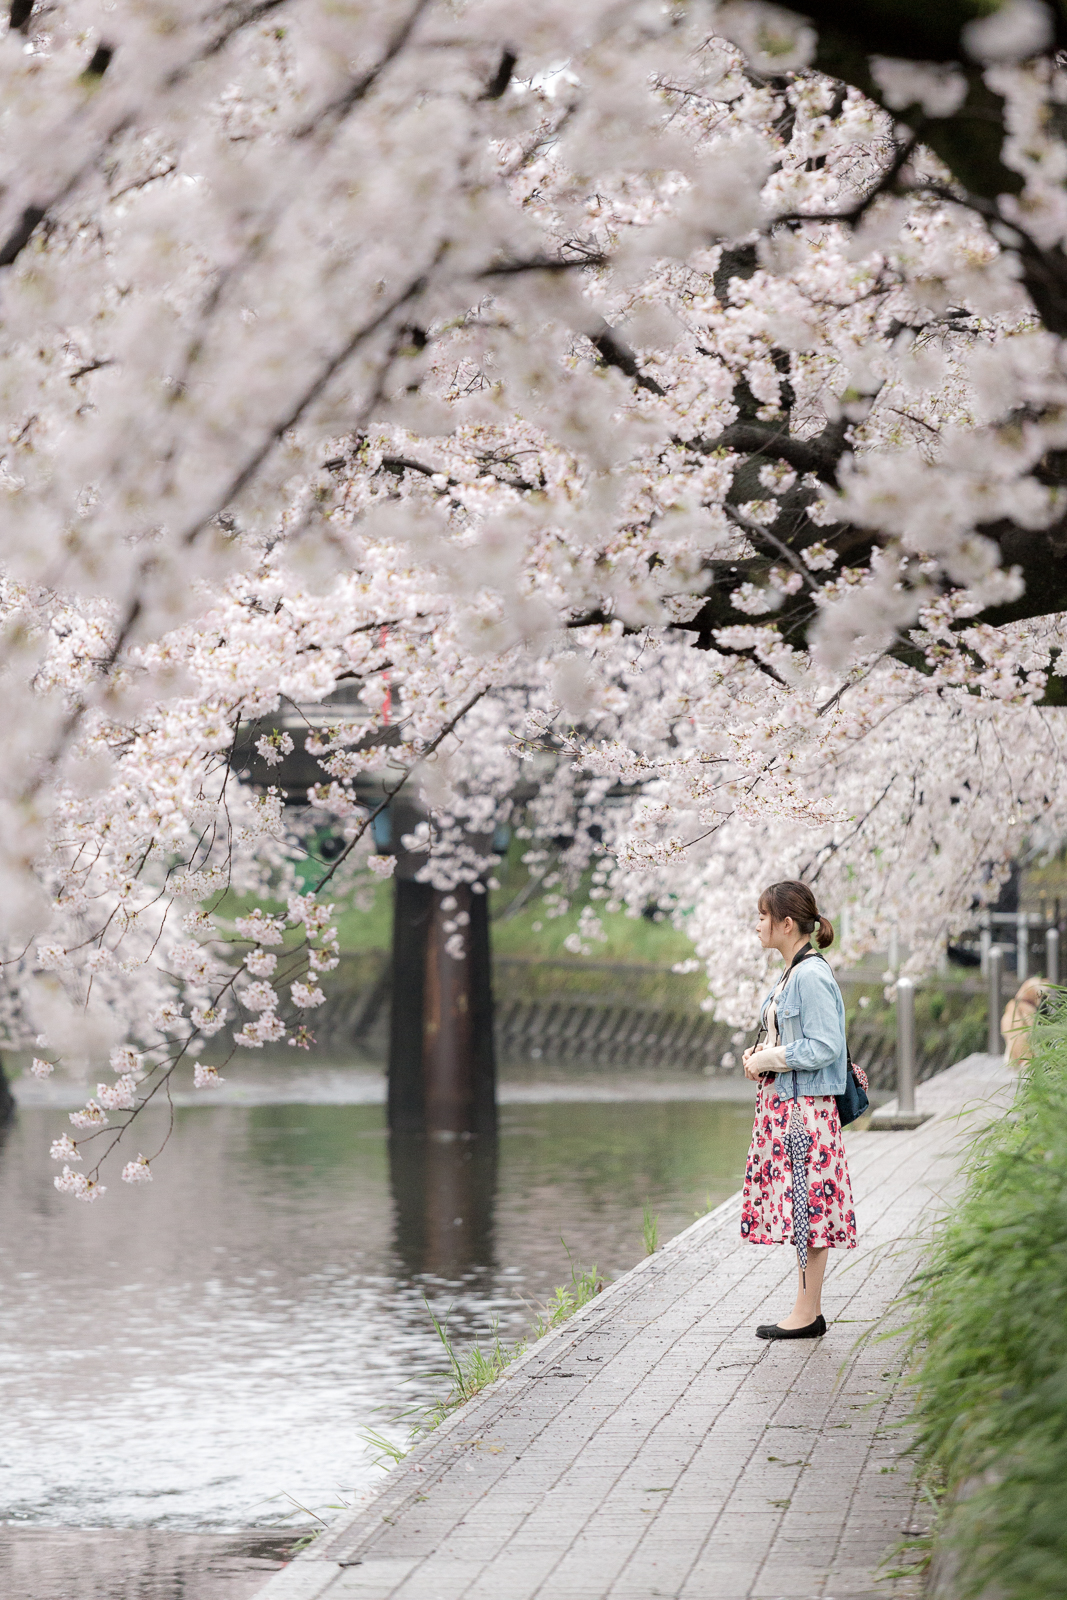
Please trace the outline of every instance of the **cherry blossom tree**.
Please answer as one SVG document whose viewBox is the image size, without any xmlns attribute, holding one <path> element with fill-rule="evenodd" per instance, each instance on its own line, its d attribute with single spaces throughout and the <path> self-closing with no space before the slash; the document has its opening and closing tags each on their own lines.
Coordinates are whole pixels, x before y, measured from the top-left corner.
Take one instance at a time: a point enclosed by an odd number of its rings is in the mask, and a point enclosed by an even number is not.
<svg viewBox="0 0 1067 1600">
<path fill-rule="evenodd" d="M 485 876 L 484 844 L 527 770 L 539 774 L 530 832 L 563 839 L 557 907 L 586 870 L 595 885 L 577 943 L 598 938 L 595 904 L 667 907 L 692 934 L 720 1015 L 745 1022 L 762 976 L 746 928 L 762 881 L 802 873 L 849 923 L 844 959 L 879 945 L 894 922 L 921 967 L 1026 838 L 1052 848 L 1067 830 L 1060 774 L 1063 614 L 1067 609 L 1067 287 L 1062 19 L 1036 0 L 913 11 L 910 0 L 794 13 L 759 3 L 366 3 L 275 0 L 211 7 L 14 1 L 0 49 L 0 376 L 4 541 L 0 601 L 8 739 L 0 788 L 6 1029 L 11 1042 L 37 1040 L 39 1073 L 61 1057 L 109 1058 L 114 1072 L 54 1147 L 67 1193 L 94 1199 L 102 1155 L 129 1155 L 139 1116 L 191 1057 L 200 1086 L 218 1081 L 203 1042 L 306 1044 L 337 945 L 329 894 L 391 864 L 371 853 L 371 814 L 406 785 L 426 809 L 427 876 L 443 888 Z M 343 833 L 344 854 L 307 872 L 308 831 L 292 828 L 277 785 L 241 783 L 234 753 L 250 742 L 267 770 L 289 751 L 278 710 L 338 699 L 351 706 L 307 728 L 322 774 L 306 798 Z M 237 947 L 217 936 L 221 892 L 269 889 L 289 915 L 239 918 Z M 152 1159 L 137 1155 L 122 1176 L 143 1182 Z"/>
</svg>

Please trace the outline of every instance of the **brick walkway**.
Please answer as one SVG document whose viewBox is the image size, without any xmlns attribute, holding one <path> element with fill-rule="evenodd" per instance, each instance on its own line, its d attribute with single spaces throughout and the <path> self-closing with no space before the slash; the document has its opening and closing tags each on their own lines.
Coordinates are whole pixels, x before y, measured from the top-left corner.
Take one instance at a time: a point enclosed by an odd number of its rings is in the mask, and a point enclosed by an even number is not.
<svg viewBox="0 0 1067 1600">
<path fill-rule="evenodd" d="M 794 1252 L 739 1243 L 737 1197 L 698 1222 L 623 1278 L 406 1457 L 371 1503 L 338 1523 L 261 1591 L 262 1600 L 618 1600 L 903 1600 L 920 1592 L 913 1578 L 876 1580 L 882 1560 L 910 1527 L 923 1524 L 904 1450 L 906 1395 L 900 1392 L 900 1340 L 868 1340 L 917 1262 L 915 1235 L 945 1203 L 968 1130 L 1007 1104 L 1012 1082 L 998 1062 L 975 1055 L 921 1088 L 918 1105 L 936 1115 L 914 1133 L 858 1133 L 848 1141 L 861 1244 L 855 1252 L 833 1252 L 823 1300 L 831 1330 L 822 1341 L 766 1344 L 753 1338 L 754 1326 L 791 1308 Z"/>
</svg>

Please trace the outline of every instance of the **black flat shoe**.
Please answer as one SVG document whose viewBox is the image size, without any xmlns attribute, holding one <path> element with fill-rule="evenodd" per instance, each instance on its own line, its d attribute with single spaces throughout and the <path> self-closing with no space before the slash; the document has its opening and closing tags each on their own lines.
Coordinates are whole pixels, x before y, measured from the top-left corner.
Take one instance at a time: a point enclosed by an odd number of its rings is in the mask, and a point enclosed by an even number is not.
<svg viewBox="0 0 1067 1600">
<path fill-rule="evenodd" d="M 762 1325 L 756 1328 L 756 1337 L 767 1340 L 780 1340 L 814 1338 L 824 1335 L 828 1329 L 824 1317 L 820 1314 L 811 1324 L 798 1328 L 784 1328 L 778 1325 Z"/>
</svg>

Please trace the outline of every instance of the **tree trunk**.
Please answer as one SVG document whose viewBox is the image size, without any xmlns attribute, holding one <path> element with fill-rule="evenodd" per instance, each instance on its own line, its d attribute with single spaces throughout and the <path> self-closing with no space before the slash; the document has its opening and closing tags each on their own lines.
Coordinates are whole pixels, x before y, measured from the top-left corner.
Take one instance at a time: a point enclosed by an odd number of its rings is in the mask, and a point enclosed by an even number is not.
<svg viewBox="0 0 1067 1600">
<path fill-rule="evenodd" d="M 496 1125 L 495 1071 L 487 895 L 464 885 L 446 893 L 400 876 L 395 885 L 393 968 L 388 1087 L 389 1127 L 395 1132 L 430 1132 L 459 1135 L 492 1132 Z M 458 957 L 445 948 L 458 931 L 465 951 Z M 464 912 L 469 920 L 459 929 L 455 925 Z"/>
<path fill-rule="evenodd" d="M 0 1057 L 0 1124 L 6 1122 L 15 1114 L 15 1101 L 4 1070 L 2 1059 Z"/>
</svg>

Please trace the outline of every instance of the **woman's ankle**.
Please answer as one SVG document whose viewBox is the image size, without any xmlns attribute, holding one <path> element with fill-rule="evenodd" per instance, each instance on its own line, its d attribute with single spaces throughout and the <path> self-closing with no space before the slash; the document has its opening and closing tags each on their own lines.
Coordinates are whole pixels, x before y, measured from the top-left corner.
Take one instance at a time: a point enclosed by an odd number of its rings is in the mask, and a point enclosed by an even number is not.
<svg viewBox="0 0 1067 1600">
<path fill-rule="evenodd" d="M 781 1319 L 779 1326 L 792 1328 L 805 1327 L 811 1326 L 819 1318 L 820 1312 L 810 1312 L 807 1308 L 799 1309 L 795 1308 L 789 1315 Z"/>
</svg>

